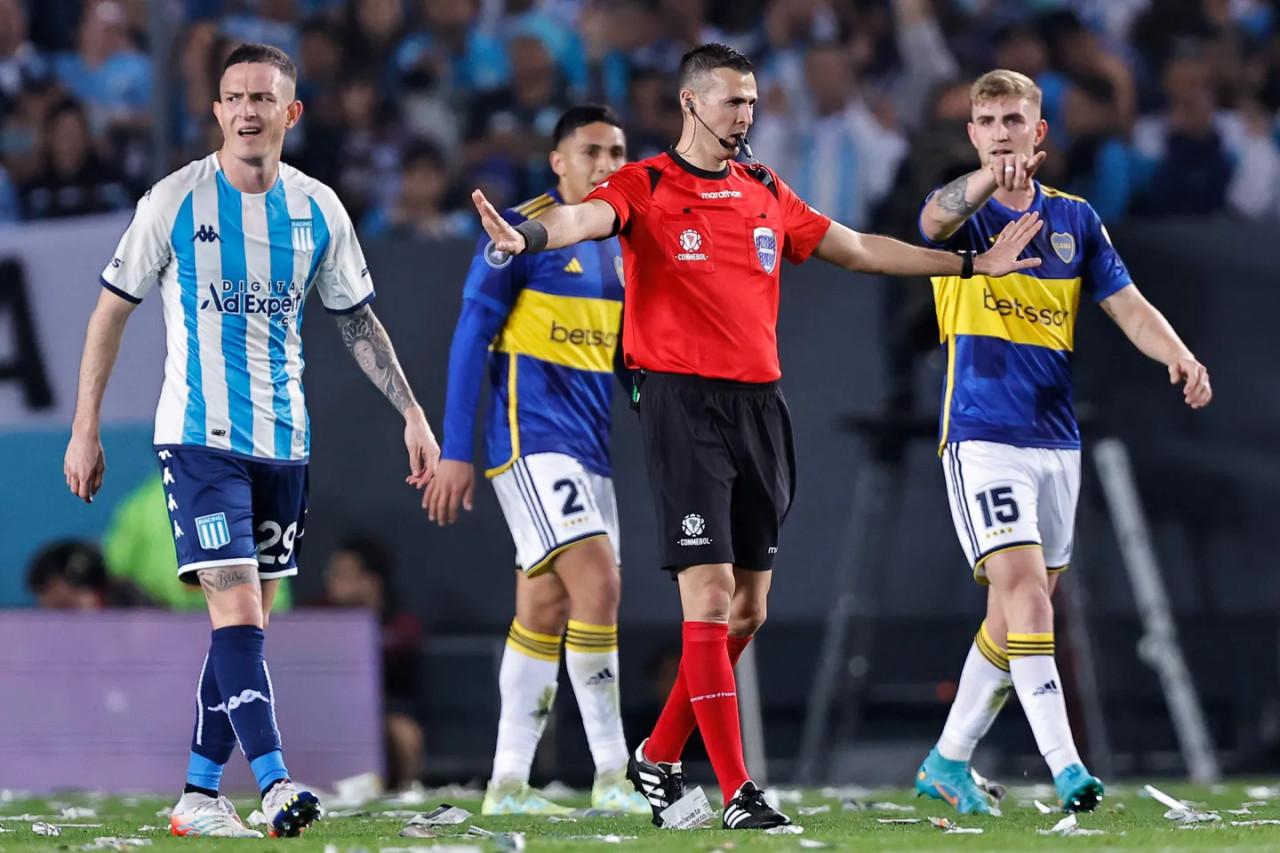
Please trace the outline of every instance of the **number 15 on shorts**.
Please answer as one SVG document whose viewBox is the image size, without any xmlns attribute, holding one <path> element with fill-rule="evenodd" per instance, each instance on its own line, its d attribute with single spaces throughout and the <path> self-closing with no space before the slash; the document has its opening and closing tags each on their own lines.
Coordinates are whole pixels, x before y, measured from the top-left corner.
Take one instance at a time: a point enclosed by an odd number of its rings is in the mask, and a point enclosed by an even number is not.
<svg viewBox="0 0 1280 853">
<path fill-rule="evenodd" d="M 1007 485 L 994 487 L 978 493 L 973 497 L 980 509 L 984 527 L 990 529 L 999 524 L 1011 524 L 1018 521 L 1020 517 L 1020 511 L 1014 496 L 1013 487 Z"/>
</svg>

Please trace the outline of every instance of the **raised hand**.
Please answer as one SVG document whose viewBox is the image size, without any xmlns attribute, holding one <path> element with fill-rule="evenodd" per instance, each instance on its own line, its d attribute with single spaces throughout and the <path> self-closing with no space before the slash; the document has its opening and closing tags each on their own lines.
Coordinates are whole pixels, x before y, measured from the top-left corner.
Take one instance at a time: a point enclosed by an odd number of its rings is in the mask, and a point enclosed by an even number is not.
<svg viewBox="0 0 1280 853">
<path fill-rule="evenodd" d="M 1029 186 L 1032 179 L 1047 155 L 1044 150 L 1029 156 L 1022 154 L 1002 154 L 991 157 L 987 167 L 998 188 L 1010 191 L 1024 189 Z"/>
<path fill-rule="evenodd" d="M 484 229 L 493 241 L 493 248 L 508 254 L 518 254 L 524 251 L 526 247 L 525 237 L 506 221 L 486 198 L 481 190 L 477 189 L 472 192 L 472 199 L 481 217 Z"/>
<path fill-rule="evenodd" d="M 986 276 L 997 277 L 1019 270 L 1038 266 L 1043 262 L 1037 257 L 1018 260 L 1018 256 L 1040 230 L 1043 225 L 1037 212 L 1030 212 L 1006 225 L 991 248 L 974 259 L 974 272 Z"/>
</svg>

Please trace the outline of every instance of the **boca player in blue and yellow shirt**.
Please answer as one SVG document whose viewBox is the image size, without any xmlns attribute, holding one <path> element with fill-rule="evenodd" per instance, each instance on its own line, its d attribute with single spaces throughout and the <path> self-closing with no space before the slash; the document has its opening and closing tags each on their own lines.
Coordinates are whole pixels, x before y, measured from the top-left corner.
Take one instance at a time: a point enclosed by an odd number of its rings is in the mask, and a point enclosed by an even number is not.
<svg viewBox="0 0 1280 853">
<path fill-rule="evenodd" d="M 446 526 L 456 520 L 459 506 L 471 509 L 474 484 L 472 450 L 477 404 L 487 372 L 490 386 L 485 438 L 487 469 L 516 546 L 516 609 L 499 673 L 501 708 L 493 771 L 482 809 L 484 814 L 568 814 L 528 785 L 532 760 L 555 696 L 563 634 L 565 659 L 596 768 L 593 807 L 649 815 L 650 807 L 624 777 L 628 754 L 621 723 L 618 686 L 617 612 L 620 593 L 618 519 L 610 466 L 610 411 L 615 365 L 619 364 L 624 279 L 618 238 L 585 242 L 540 254 L 511 256 L 496 252 L 487 236 L 481 238 L 465 284 L 463 306 L 451 345 L 442 462 L 423 499 L 432 520 Z M 550 162 L 559 179 L 555 189 L 503 213 L 512 225 L 537 217 L 561 204 L 575 204 L 625 163 L 625 139 L 618 117 L 608 107 L 587 105 L 569 109 L 555 125 Z"/>
<path fill-rule="evenodd" d="M 939 451 L 957 534 L 977 580 L 989 586 L 987 616 L 973 642 L 943 734 L 916 774 L 917 791 L 948 802 L 962 813 L 991 813 L 992 803 L 971 775 L 969 762 L 977 743 L 991 725 L 1013 686 L 1048 765 L 1064 811 L 1091 811 L 1103 797 L 1103 784 L 1083 767 L 1072 738 L 1056 664 L 1051 597 L 1058 574 L 1069 565 L 1080 477 L 1080 438 L 1072 401 L 1071 360 L 1076 319 L 1083 300 L 1100 304 L 1141 352 L 1167 366 L 1170 382 L 1183 382 L 1186 404 L 1199 409 L 1212 399 L 1207 372 L 1164 318 L 1138 291 L 1094 209 L 1083 199 L 1041 184 L 1033 178 L 1046 155 L 1036 151 L 1048 129 L 1040 114 L 1041 92 L 1031 79 L 1019 73 L 999 69 L 981 76 L 971 87 L 970 137 L 982 166 L 930 194 L 919 216 L 920 233 L 930 245 L 968 252 L 983 252 L 1008 225 L 1027 212 L 1038 212 L 1044 225 L 1027 249 L 1043 263 L 1002 277 L 940 277 L 932 279 L 941 341 L 948 361 L 941 410 Z"/>
</svg>

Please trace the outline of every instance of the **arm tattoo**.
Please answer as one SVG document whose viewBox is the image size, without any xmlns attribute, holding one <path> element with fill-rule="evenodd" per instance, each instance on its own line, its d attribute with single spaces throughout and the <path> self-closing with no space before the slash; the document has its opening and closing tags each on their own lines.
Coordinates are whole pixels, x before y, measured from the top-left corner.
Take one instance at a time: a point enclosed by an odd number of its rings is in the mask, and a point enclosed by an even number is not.
<svg viewBox="0 0 1280 853">
<path fill-rule="evenodd" d="M 207 595 L 216 592 L 224 592 L 236 586 L 252 583 L 256 578 L 256 572 L 245 566 L 227 566 L 215 568 L 199 569 L 197 574 L 201 585 Z"/>
<path fill-rule="evenodd" d="M 416 401 L 397 359 L 389 337 L 369 306 L 365 305 L 353 313 L 339 316 L 337 321 L 343 341 L 365 373 L 384 394 L 401 414 L 409 407 L 416 405 Z"/>
<path fill-rule="evenodd" d="M 966 217 L 970 216 L 980 205 L 969 202 L 966 197 L 967 182 L 973 171 L 954 180 L 942 188 L 937 195 L 938 207 L 946 213 Z"/>
</svg>

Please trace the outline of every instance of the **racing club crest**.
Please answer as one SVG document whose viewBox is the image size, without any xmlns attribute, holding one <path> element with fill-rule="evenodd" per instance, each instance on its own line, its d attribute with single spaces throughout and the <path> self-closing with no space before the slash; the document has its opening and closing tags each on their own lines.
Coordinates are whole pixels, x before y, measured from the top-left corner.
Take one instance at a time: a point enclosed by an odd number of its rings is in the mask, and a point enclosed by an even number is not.
<svg viewBox="0 0 1280 853">
<path fill-rule="evenodd" d="M 756 227 L 753 232 L 753 241 L 757 256 L 765 273 L 772 273 L 776 265 L 777 255 L 777 245 L 776 234 L 770 227 Z"/>
</svg>

